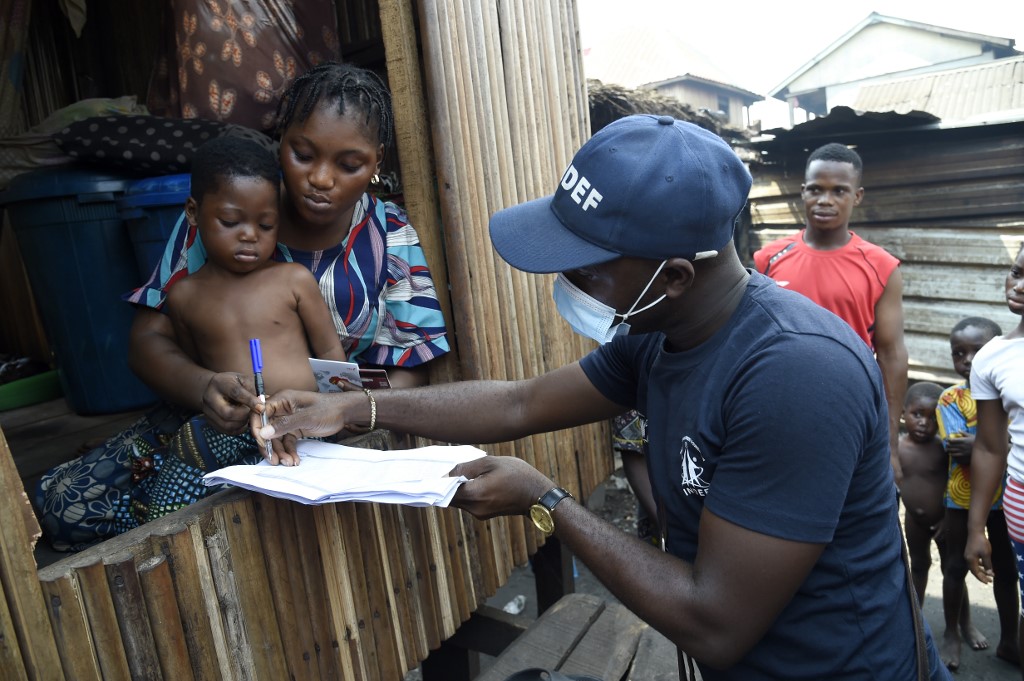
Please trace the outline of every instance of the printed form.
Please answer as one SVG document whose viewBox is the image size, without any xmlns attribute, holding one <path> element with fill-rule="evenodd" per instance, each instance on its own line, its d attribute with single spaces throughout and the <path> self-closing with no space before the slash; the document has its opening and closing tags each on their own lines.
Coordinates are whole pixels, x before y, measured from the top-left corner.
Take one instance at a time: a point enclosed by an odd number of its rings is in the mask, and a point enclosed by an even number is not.
<svg viewBox="0 0 1024 681">
<path fill-rule="evenodd" d="M 446 477 L 454 466 L 487 455 L 482 450 L 468 445 L 452 446 L 436 445 L 407 450 L 381 450 L 358 448 L 312 440 L 299 440 L 297 446 L 301 465 L 291 467 L 270 465 L 265 461 L 252 465 L 234 465 L 204 475 L 204 483 L 208 486 L 226 484 L 306 504 L 318 504 L 345 501 L 363 501 L 420 506 L 447 506 L 465 477 Z"/>
</svg>

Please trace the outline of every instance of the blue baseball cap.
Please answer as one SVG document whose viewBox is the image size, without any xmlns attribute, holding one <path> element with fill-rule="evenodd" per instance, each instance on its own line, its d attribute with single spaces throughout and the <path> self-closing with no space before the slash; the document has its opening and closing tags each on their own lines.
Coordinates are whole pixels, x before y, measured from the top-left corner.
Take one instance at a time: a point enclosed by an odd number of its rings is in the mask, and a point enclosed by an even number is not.
<svg viewBox="0 0 1024 681">
<path fill-rule="evenodd" d="M 733 236 L 735 221 L 746 202 L 753 179 L 743 163 L 721 137 L 698 126 L 666 116 L 634 115 L 615 121 L 598 132 L 577 152 L 553 195 L 500 210 L 492 216 L 489 225 L 492 242 L 499 255 L 515 268 L 534 273 L 561 272 L 604 262 L 625 256 L 654 259 L 678 257 L 694 260 L 715 257 Z"/>
</svg>

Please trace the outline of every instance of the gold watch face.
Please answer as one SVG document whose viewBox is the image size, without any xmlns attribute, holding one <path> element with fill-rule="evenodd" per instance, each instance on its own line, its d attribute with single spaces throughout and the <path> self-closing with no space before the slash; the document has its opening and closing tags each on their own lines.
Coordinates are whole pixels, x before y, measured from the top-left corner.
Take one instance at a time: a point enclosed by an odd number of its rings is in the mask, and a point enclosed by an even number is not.
<svg viewBox="0 0 1024 681">
<path fill-rule="evenodd" d="M 554 523 L 551 515 L 547 508 L 539 504 L 533 504 L 530 508 L 530 517 L 537 528 L 546 534 L 551 534 L 554 529 Z"/>
</svg>

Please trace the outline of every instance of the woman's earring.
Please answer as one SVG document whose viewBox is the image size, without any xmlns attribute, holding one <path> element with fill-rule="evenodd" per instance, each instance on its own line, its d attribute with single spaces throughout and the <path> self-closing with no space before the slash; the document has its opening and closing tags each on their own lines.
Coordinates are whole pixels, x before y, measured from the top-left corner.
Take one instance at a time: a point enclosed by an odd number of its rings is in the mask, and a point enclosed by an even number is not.
<svg viewBox="0 0 1024 681">
<path fill-rule="evenodd" d="M 375 173 L 371 179 L 371 184 L 374 185 L 379 185 L 381 184 L 381 180 L 379 174 Z"/>
</svg>

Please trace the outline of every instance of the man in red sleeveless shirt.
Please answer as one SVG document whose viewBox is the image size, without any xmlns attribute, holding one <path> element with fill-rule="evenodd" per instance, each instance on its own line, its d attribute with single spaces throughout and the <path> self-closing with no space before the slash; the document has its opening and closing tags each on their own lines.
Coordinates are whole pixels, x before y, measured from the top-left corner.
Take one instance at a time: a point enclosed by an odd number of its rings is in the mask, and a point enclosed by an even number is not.
<svg viewBox="0 0 1024 681">
<path fill-rule="evenodd" d="M 908 358 L 903 334 L 902 281 L 898 260 L 880 247 L 865 241 L 848 228 L 853 209 L 863 198 L 861 157 L 843 144 L 831 143 L 814 150 L 808 159 L 801 193 L 806 213 L 806 226 L 799 233 L 772 242 L 754 254 L 755 269 L 777 280 L 779 285 L 800 292 L 846 321 L 874 351 L 881 371 L 889 408 L 891 459 L 897 484 L 903 475 L 896 454 L 900 414 L 907 383 Z"/>
</svg>

